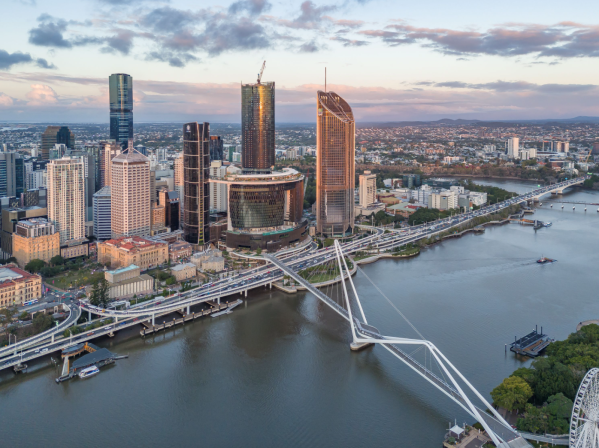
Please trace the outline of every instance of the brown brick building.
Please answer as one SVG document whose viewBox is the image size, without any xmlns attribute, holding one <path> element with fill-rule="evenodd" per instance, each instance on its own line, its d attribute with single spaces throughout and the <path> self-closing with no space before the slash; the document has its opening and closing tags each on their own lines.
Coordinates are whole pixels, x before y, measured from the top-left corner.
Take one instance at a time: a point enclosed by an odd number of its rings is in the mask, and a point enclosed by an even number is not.
<svg viewBox="0 0 599 448">
<path fill-rule="evenodd" d="M 111 268 L 124 267 L 133 264 L 144 270 L 155 267 L 168 261 L 168 243 L 164 242 L 148 240 L 138 236 L 133 236 L 107 240 L 97 244 L 98 250 L 98 262 L 103 263 L 110 262 Z"/>
<path fill-rule="evenodd" d="M 15 305 L 21 305 L 29 300 L 41 298 L 42 292 L 42 285 L 41 276 L 35 274 L 31 274 L 19 268 L 13 264 L 0 267 L 0 308 L 3 308 Z"/>
</svg>

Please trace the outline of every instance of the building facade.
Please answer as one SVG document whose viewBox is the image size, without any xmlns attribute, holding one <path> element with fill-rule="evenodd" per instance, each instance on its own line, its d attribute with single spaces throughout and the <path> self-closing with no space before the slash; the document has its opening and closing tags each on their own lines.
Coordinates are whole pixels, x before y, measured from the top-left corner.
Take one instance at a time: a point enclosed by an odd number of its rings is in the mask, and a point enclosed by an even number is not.
<svg viewBox="0 0 599 448">
<path fill-rule="evenodd" d="M 242 85 L 242 142 L 241 161 L 244 172 L 266 173 L 271 171 L 275 164 L 275 83 L 270 81 L 265 83 L 247 84 Z"/>
<path fill-rule="evenodd" d="M 317 127 L 316 192 L 317 232 L 326 235 L 344 235 L 353 231 L 354 221 L 355 156 L 355 125 L 352 109 L 346 101 L 334 92 L 327 92 L 317 91 Z"/>
<path fill-rule="evenodd" d="M 123 150 L 133 146 L 133 81 L 131 76 L 119 73 L 110 75 L 109 80 L 110 121 L 110 138 L 116 142 Z"/>
<path fill-rule="evenodd" d="M 366 171 L 359 176 L 359 203 L 361 207 L 367 207 L 375 202 L 376 202 L 376 174 L 371 174 L 370 171 Z"/>
<path fill-rule="evenodd" d="M 136 236 L 130 237 L 123 237 L 115 239 L 111 239 L 97 244 L 98 262 L 104 264 L 109 263 L 112 268 L 124 267 L 134 264 L 144 270 L 155 267 L 168 261 L 168 243 L 164 242 L 146 239 Z"/>
<path fill-rule="evenodd" d="M 210 212 L 227 212 L 228 197 L 227 186 L 222 184 L 214 183 L 210 183 Z M 212 161 L 210 168 L 210 179 L 223 179 L 225 176 L 227 171 L 225 166 L 223 166 L 222 161 L 218 160 L 219 161 Z"/>
<path fill-rule="evenodd" d="M 507 140 L 507 156 L 510 158 L 518 159 L 519 157 L 519 139 L 518 137 L 514 137 Z"/>
<path fill-rule="evenodd" d="M 16 231 L 12 235 L 12 249 L 13 255 L 17 260 L 17 264 L 23 269 L 31 260 L 36 259 L 42 260 L 48 263 L 55 256 L 60 255 L 60 235 L 55 229 L 54 225 L 46 219 L 42 218 L 35 218 L 18 222 L 16 226 Z"/>
<path fill-rule="evenodd" d="M 210 158 L 209 147 L 210 141 L 209 124 L 193 122 L 183 125 L 184 189 L 183 207 L 184 211 L 183 229 L 185 240 L 193 245 L 203 246 L 209 242 L 209 205 L 210 197 L 209 178 Z"/>
<path fill-rule="evenodd" d="M 28 301 L 41 298 L 42 294 L 42 283 L 41 276 L 29 273 L 19 268 L 13 264 L 0 266 L 0 308 L 4 308 L 14 306 L 19 306 Z"/>
<path fill-rule="evenodd" d="M 62 126 L 48 126 L 41 137 L 41 143 L 40 154 L 43 159 L 48 160 L 50 159 L 50 151 L 54 149 L 56 144 L 64 144 L 69 149 L 75 149 L 75 135 L 68 127 Z"/>
<path fill-rule="evenodd" d="M 223 141 L 220 136 L 210 136 L 210 161 L 223 161 Z"/>
<path fill-rule="evenodd" d="M 47 200 L 48 218 L 55 226 L 60 235 L 61 245 L 70 240 L 76 240 L 85 238 L 85 207 L 84 166 L 82 159 L 64 158 L 51 161 L 47 166 L 48 196 Z"/>
<path fill-rule="evenodd" d="M 111 233 L 113 238 L 118 238 L 122 236 L 139 236 L 150 235 L 151 226 L 150 217 L 150 163 L 148 158 L 134 150 L 130 150 L 114 158 L 111 163 Z"/>
<path fill-rule="evenodd" d="M 93 209 L 94 235 L 98 241 L 102 241 L 111 238 L 111 186 L 105 186 L 93 195 Z"/>
<path fill-rule="evenodd" d="M 114 158 L 122 153 L 121 148 L 114 140 L 100 142 L 100 169 L 101 183 L 102 187 L 111 186 L 111 163 Z"/>
</svg>

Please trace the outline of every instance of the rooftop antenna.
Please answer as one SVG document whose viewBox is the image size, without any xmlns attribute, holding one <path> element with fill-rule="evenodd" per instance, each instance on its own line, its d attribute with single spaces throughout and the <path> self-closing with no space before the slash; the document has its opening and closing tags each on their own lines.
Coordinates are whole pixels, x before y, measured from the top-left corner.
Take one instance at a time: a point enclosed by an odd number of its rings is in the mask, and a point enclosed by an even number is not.
<svg viewBox="0 0 599 448">
<path fill-rule="evenodd" d="M 259 84 L 261 83 L 261 79 L 265 68 L 265 65 L 266 61 L 263 62 L 263 63 L 260 71 L 257 78 L 257 84 Z"/>
<path fill-rule="evenodd" d="M 327 88 L 327 75 L 326 70 L 327 72 L 326 66 L 325 68 L 325 92 L 326 94 Z"/>
</svg>

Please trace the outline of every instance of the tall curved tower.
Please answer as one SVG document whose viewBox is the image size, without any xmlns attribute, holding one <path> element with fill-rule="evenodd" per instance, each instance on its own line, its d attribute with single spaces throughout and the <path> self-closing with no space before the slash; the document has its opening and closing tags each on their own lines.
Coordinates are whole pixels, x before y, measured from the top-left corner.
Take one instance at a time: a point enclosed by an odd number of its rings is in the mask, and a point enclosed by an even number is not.
<svg viewBox="0 0 599 448">
<path fill-rule="evenodd" d="M 110 118 L 110 138 L 114 140 L 121 146 L 123 151 L 133 144 L 133 81 L 130 75 L 120 73 L 110 75 L 109 80 Z"/>
<path fill-rule="evenodd" d="M 317 232 L 332 236 L 339 236 L 352 231 L 354 224 L 355 153 L 355 124 L 352 109 L 346 101 L 334 92 L 327 92 L 317 91 L 317 142 L 316 175 L 317 190 L 316 194 Z"/>
<path fill-rule="evenodd" d="M 259 83 L 242 85 L 242 167 L 244 172 L 265 174 L 270 172 L 275 163 L 275 82 Z"/>
</svg>

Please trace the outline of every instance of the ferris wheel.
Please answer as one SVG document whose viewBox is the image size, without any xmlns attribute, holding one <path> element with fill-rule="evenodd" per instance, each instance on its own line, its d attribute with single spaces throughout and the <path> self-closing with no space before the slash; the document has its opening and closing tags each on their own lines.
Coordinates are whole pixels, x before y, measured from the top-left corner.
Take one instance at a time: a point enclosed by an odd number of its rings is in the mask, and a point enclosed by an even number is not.
<svg viewBox="0 0 599 448">
<path fill-rule="evenodd" d="M 577 393 L 572 412 L 570 428 L 569 445 L 570 448 L 599 448 L 599 368 L 592 368 L 587 372 L 580 385 Z"/>
</svg>

